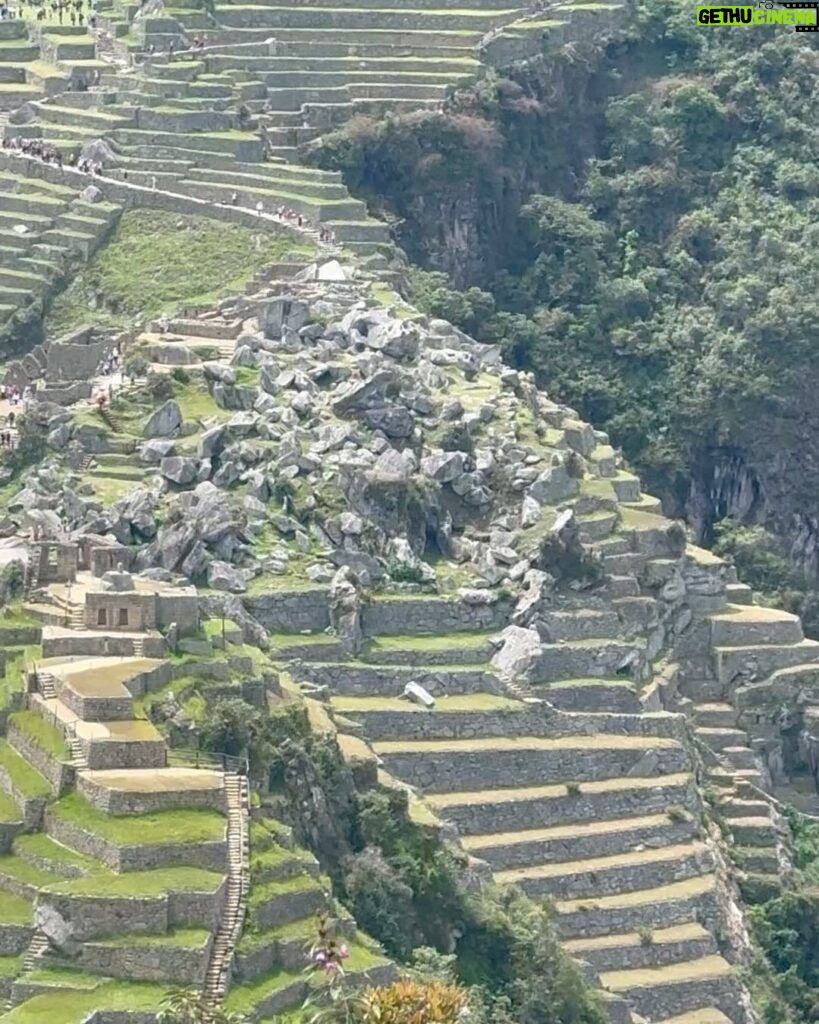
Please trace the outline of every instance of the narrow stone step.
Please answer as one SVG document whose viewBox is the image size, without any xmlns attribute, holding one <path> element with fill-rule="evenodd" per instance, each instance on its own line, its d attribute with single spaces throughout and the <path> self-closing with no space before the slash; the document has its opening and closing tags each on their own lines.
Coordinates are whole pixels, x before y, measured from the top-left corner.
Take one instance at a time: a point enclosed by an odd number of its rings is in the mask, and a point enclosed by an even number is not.
<svg viewBox="0 0 819 1024">
<path fill-rule="evenodd" d="M 798 616 L 776 609 L 740 604 L 742 605 L 730 605 L 723 611 L 710 616 L 712 643 L 716 646 L 766 645 L 773 644 L 792 644 L 801 642 L 803 638 L 801 622 Z"/>
<path fill-rule="evenodd" d="M 717 805 L 720 814 L 727 818 L 763 818 L 769 822 L 769 805 L 764 800 L 744 799 L 733 797 Z"/>
</svg>

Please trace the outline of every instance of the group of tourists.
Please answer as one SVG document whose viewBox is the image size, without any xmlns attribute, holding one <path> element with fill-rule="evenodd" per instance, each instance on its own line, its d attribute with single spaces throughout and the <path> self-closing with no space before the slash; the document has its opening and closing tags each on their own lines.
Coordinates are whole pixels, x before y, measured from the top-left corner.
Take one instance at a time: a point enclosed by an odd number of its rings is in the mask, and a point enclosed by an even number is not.
<svg viewBox="0 0 819 1024">
<path fill-rule="evenodd" d="M 103 170 L 103 163 L 81 157 L 75 153 L 70 153 L 65 159 L 60 151 L 45 140 L 37 138 L 2 137 L 2 149 L 15 151 L 60 168 L 64 166 L 75 168 L 81 172 L 96 176 L 102 176 Z"/>
<path fill-rule="evenodd" d="M 13 425 L 14 414 L 13 408 L 21 404 L 25 405 L 32 395 L 36 390 L 36 386 L 27 385 L 21 390 L 17 385 L 11 384 L 2 384 L 0 387 L 0 402 L 6 401 L 13 410 L 8 414 L 11 419 L 9 425 Z"/>
<path fill-rule="evenodd" d="M 57 20 L 60 25 L 68 23 L 74 26 L 81 26 L 87 22 L 89 29 L 93 31 L 96 27 L 97 19 L 96 4 L 98 0 L 51 0 L 47 3 L 42 0 L 26 0 L 26 6 L 31 9 L 37 22 L 44 22 L 50 18 Z M 23 12 L 16 7 L 12 7 L 9 0 L 0 0 L 0 20 L 11 20 L 17 17 L 23 17 Z"/>
</svg>

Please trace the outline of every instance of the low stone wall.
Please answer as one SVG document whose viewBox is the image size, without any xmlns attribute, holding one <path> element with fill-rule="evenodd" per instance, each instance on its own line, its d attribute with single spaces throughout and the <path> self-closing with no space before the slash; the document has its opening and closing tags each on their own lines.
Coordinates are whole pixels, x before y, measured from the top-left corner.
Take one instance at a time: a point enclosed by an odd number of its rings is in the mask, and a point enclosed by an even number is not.
<svg viewBox="0 0 819 1024">
<path fill-rule="evenodd" d="M 77 776 L 77 789 L 82 796 L 96 807 L 113 816 L 129 816 L 176 809 L 214 809 L 226 813 L 226 805 L 224 789 L 154 791 L 155 792 L 140 792 L 107 788 L 96 784 L 84 772 Z"/>
<path fill-rule="evenodd" d="M 506 626 L 513 607 L 513 602 L 501 599 L 490 605 L 469 605 L 462 602 L 435 597 L 418 597 L 386 596 L 371 599 L 364 604 L 362 610 L 362 628 L 366 636 L 391 635 L 437 635 L 456 632 L 502 629 Z"/>
<path fill-rule="evenodd" d="M 50 382 L 38 391 L 38 400 L 51 402 L 66 407 L 72 405 L 81 400 L 91 398 L 92 388 L 91 380 L 86 381 L 78 381 L 62 386 Z"/>
<path fill-rule="evenodd" d="M 587 646 L 578 643 L 568 644 L 544 645 L 538 658 L 528 674 L 532 683 L 544 683 L 568 679 L 615 677 L 619 666 L 632 650 L 639 646 L 611 641 L 601 641 Z"/>
<path fill-rule="evenodd" d="M 254 908 L 253 913 L 255 921 L 260 928 L 272 928 L 282 921 L 287 921 L 308 917 L 326 908 L 327 897 L 319 888 L 311 888 L 306 890 L 279 894 L 273 897 L 269 901 Z"/>
<path fill-rule="evenodd" d="M 227 849 L 225 841 L 186 843 L 118 845 L 97 834 L 65 821 L 47 809 L 45 817 L 48 834 L 58 841 L 86 855 L 98 859 L 115 872 L 142 871 L 166 867 L 183 866 L 195 867 L 216 872 L 227 872 Z"/>
<path fill-rule="evenodd" d="M 323 588 L 311 588 L 299 591 L 284 591 L 244 598 L 243 603 L 249 614 L 259 621 L 268 631 L 276 633 L 322 632 L 330 626 L 328 592 Z"/>
<path fill-rule="evenodd" d="M 41 748 L 32 737 L 18 727 L 12 720 L 8 725 L 7 736 L 9 743 L 13 747 L 48 780 L 56 796 L 62 796 L 73 787 L 76 773 L 72 765 L 58 761 Z M 68 753 L 66 749 L 66 758 Z"/>
<path fill-rule="evenodd" d="M 102 943 L 84 944 L 73 964 L 77 967 L 91 970 L 95 973 L 126 980 L 162 982 L 173 986 L 186 985 L 199 987 L 203 985 L 213 939 L 212 935 L 202 948 L 188 948 L 165 944 L 149 945 L 110 946 Z"/>
</svg>

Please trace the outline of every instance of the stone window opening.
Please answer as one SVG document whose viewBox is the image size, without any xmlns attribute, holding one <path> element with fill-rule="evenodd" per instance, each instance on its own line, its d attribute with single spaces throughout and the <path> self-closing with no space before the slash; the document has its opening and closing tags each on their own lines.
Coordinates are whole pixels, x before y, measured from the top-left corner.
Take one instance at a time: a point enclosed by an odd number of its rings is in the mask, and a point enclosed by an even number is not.
<svg viewBox="0 0 819 1024">
<path fill-rule="evenodd" d="M 123 626 L 128 626 L 128 608 L 120 608 L 118 616 L 118 625 L 122 627 Z"/>
<path fill-rule="evenodd" d="M 98 626 L 107 626 L 107 617 L 105 608 L 98 609 L 97 622 Z"/>
</svg>

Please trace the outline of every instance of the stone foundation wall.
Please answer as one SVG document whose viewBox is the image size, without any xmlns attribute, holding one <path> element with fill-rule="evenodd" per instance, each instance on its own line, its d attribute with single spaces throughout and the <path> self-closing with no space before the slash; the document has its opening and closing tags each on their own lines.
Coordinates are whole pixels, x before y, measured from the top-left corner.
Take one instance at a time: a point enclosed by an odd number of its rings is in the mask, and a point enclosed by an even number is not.
<svg viewBox="0 0 819 1024">
<path fill-rule="evenodd" d="M 175 666 L 168 662 L 164 662 L 153 668 L 136 674 L 125 680 L 124 685 L 133 698 L 138 698 L 146 693 L 158 690 L 170 683 L 178 674 L 187 674 L 191 671 L 189 666 Z M 176 671 L 181 668 L 188 670 L 180 673 Z"/>
<path fill-rule="evenodd" d="M 74 656 L 97 657 L 107 656 L 130 657 L 134 656 L 134 639 L 128 636 L 79 634 L 74 636 L 69 635 L 55 636 L 44 635 L 43 640 L 43 657 L 63 657 Z M 144 635 L 142 639 L 144 656 L 150 658 L 162 658 L 166 652 L 165 640 L 160 636 Z"/>
</svg>

